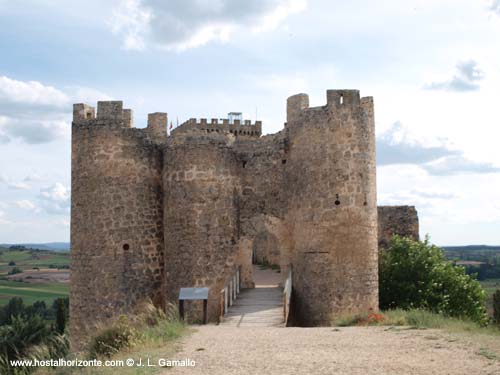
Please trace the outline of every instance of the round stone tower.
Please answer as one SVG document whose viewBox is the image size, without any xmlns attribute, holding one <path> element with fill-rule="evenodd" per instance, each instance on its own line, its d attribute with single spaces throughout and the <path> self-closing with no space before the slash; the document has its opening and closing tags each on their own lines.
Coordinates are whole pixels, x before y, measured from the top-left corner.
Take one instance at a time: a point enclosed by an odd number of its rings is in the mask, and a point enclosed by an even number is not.
<svg viewBox="0 0 500 375">
<path fill-rule="evenodd" d="M 170 138 L 164 153 L 163 182 L 165 195 L 164 211 L 165 255 L 166 296 L 168 300 L 175 303 L 178 298 L 180 287 L 209 287 L 208 310 L 209 321 L 216 321 L 218 314 L 220 292 L 228 278 L 235 272 L 236 245 L 239 234 L 238 203 L 238 174 L 237 161 L 230 146 L 232 135 L 220 135 L 216 133 L 192 135 L 188 132 Z M 201 302 L 188 302 L 184 308 L 190 321 L 198 321 L 202 319 L 201 310 Z"/>
<path fill-rule="evenodd" d="M 71 234 L 70 327 L 73 346 L 78 349 L 95 330 L 95 324 L 131 311 L 136 303 L 150 297 L 157 305 L 163 305 L 162 289 L 163 277 L 163 214 L 161 180 L 161 153 L 149 134 L 143 130 L 132 128 L 132 111 L 122 109 L 122 102 L 98 102 L 97 118 L 93 108 L 82 104 L 75 104 L 72 131 L 72 189 Z"/>
<path fill-rule="evenodd" d="M 373 101 L 371 97 L 360 99 L 358 90 L 328 90 L 327 95 L 327 105 L 310 109 L 307 95 L 301 94 L 290 97 L 287 104 L 287 128 L 289 143 L 287 166 L 288 224 L 293 237 L 294 247 L 292 257 L 294 300 L 298 322 L 303 325 L 328 325 L 334 317 L 344 313 L 352 313 L 378 309 L 377 222 L 375 144 Z"/>
</svg>

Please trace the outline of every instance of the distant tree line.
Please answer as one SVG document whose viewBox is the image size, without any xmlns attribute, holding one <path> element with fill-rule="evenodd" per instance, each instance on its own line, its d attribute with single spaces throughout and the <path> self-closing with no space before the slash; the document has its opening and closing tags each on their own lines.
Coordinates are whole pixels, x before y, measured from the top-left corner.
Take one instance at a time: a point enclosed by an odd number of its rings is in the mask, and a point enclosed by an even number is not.
<svg viewBox="0 0 500 375">
<path fill-rule="evenodd" d="M 464 265 L 467 274 L 471 275 L 476 274 L 478 280 L 482 281 L 489 279 L 500 279 L 500 263 L 496 264 L 483 263 L 478 265 Z"/>
<path fill-rule="evenodd" d="M 58 298 L 54 300 L 51 306 L 46 305 L 45 301 L 37 301 L 31 305 L 25 305 L 23 299 L 19 297 L 12 297 L 6 305 L 0 308 L 0 326 L 11 324 L 13 317 L 30 318 L 38 316 L 52 325 L 55 330 L 60 333 L 63 333 L 69 317 L 69 298 Z"/>
</svg>

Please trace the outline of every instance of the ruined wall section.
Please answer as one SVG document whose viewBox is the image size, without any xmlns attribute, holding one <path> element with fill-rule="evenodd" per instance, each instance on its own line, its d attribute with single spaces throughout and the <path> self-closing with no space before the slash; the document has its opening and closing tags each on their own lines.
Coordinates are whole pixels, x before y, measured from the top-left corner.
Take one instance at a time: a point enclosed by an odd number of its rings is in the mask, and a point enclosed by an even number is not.
<svg viewBox="0 0 500 375">
<path fill-rule="evenodd" d="M 298 319 L 304 325 L 327 325 L 335 315 L 378 309 L 377 231 L 375 141 L 372 97 L 360 99 L 358 90 L 328 90 L 327 95 L 327 106 L 309 108 L 307 95 L 299 94 L 288 99 L 287 117 L 287 129 L 290 143 L 286 177 L 286 190 L 288 194 L 288 205 L 287 222 L 293 237 L 293 252 L 292 256 L 294 296 Z"/>
<path fill-rule="evenodd" d="M 163 270 L 163 220 L 161 174 L 162 164 L 159 149 L 145 130 L 132 128 L 132 114 L 130 110 L 122 110 L 122 102 L 99 102 L 97 115 L 92 107 L 81 104 L 74 105 L 74 117 L 72 129 L 72 187 L 71 234 L 70 315 L 70 328 L 73 347 L 80 348 L 94 331 L 96 322 L 105 322 L 118 314 L 130 312 L 136 303 L 145 298 L 150 298 L 158 305 L 162 306 Z"/>
<path fill-rule="evenodd" d="M 239 234 L 238 199 L 240 188 L 238 170 L 239 166 L 231 145 L 233 138 L 215 134 L 195 135 L 187 133 L 183 135 L 177 135 L 169 140 L 164 153 L 163 181 L 165 194 L 164 211 L 165 254 L 166 295 L 169 301 L 177 303 L 179 288 L 184 287 L 210 287 L 208 312 L 210 321 L 216 321 L 218 316 L 220 291 L 226 281 L 236 270 L 237 243 Z M 201 320 L 201 304 L 187 304 L 186 314 L 193 320 Z"/>
<path fill-rule="evenodd" d="M 378 206 L 378 243 L 380 249 L 385 248 L 388 246 L 393 235 L 397 235 L 411 238 L 415 240 L 419 240 L 419 225 L 418 214 L 415 206 Z"/>
</svg>

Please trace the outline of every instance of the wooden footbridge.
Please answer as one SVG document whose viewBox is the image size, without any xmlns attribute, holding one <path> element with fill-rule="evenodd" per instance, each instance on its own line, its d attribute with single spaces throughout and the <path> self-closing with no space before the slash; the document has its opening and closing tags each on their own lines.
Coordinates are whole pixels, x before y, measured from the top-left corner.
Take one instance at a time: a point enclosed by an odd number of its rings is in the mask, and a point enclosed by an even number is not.
<svg viewBox="0 0 500 375">
<path fill-rule="evenodd" d="M 288 319 L 289 305 L 291 290 L 291 271 L 288 272 L 287 278 L 283 285 L 282 278 L 282 274 L 274 270 L 256 265 L 253 271 L 253 277 L 255 284 L 255 288 L 249 289 L 241 289 L 238 294 L 239 285 L 236 279 L 233 283 L 233 290 L 231 293 L 231 287 L 228 288 L 231 298 L 226 300 L 222 309 L 224 313 L 221 319 L 221 325 L 225 326 L 244 327 L 285 327 Z M 224 289 L 222 293 L 226 293 Z"/>
</svg>

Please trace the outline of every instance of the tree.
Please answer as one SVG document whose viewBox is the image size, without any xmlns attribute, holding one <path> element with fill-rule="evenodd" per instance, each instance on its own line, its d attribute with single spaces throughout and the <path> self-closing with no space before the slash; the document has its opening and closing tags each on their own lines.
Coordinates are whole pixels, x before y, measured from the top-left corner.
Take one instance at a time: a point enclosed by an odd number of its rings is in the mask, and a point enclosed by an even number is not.
<svg viewBox="0 0 500 375">
<path fill-rule="evenodd" d="M 494 308 L 493 317 L 494 321 L 499 325 L 500 325 L 500 289 L 497 289 L 493 295 L 493 310 Z"/>
<path fill-rule="evenodd" d="M 65 329 L 67 318 L 68 316 L 67 312 L 68 310 L 65 302 L 66 298 L 59 298 L 54 301 L 53 306 L 54 309 L 56 313 L 56 330 L 59 334 L 63 334 Z"/>
<path fill-rule="evenodd" d="M 13 261 L 11 261 L 7 264 L 10 266 L 14 266 L 17 264 Z"/>
<path fill-rule="evenodd" d="M 8 275 L 12 275 L 22 273 L 23 271 L 18 267 L 13 267 L 8 273 Z"/>
<path fill-rule="evenodd" d="M 25 314 L 25 307 L 22 298 L 18 297 L 12 297 L 9 301 L 3 308 L 0 312 L 0 325 L 11 324 L 13 316 L 20 316 Z"/>
<path fill-rule="evenodd" d="M 487 322 L 487 318 L 485 306 L 485 293 L 478 281 L 466 274 L 465 269 L 460 266 L 455 266 L 446 259 L 441 249 L 429 243 L 428 239 L 422 242 L 396 236 L 392 238 L 389 249 L 381 251 L 379 258 L 379 278 L 380 308 L 385 309 L 400 308 L 404 309 L 421 308 L 445 315 L 462 318 L 467 318 L 482 324 Z"/>
</svg>

